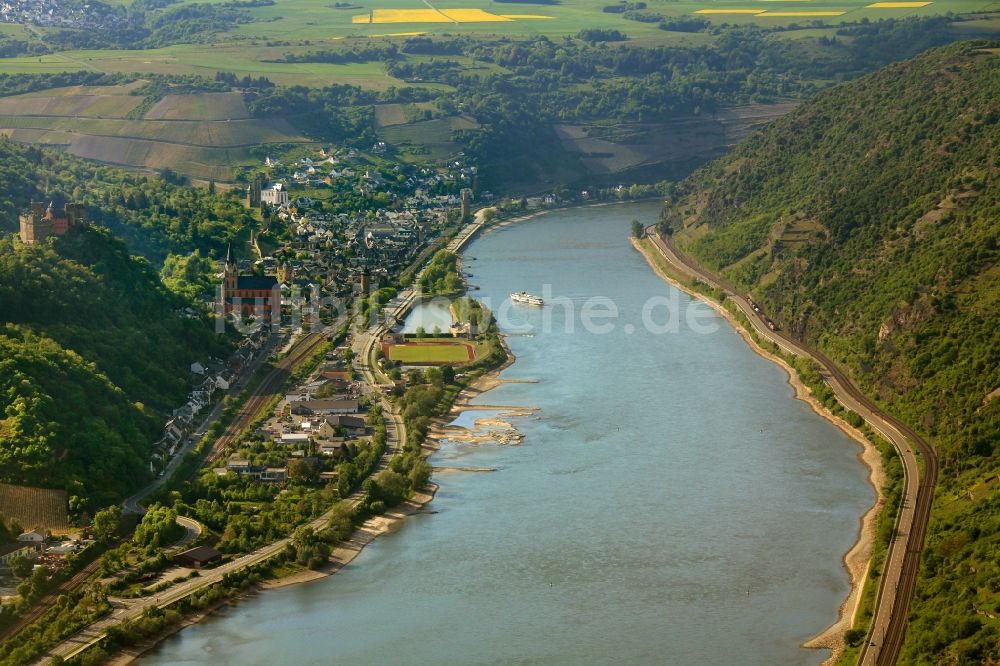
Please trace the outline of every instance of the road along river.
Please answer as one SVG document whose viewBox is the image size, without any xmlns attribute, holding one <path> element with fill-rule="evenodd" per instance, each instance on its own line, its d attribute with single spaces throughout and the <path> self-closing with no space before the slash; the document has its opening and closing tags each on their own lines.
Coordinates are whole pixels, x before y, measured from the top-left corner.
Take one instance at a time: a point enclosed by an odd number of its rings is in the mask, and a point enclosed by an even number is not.
<svg viewBox="0 0 1000 666">
<path fill-rule="evenodd" d="M 466 664 L 525 663 L 818 664 L 825 655 L 799 646 L 834 622 L 850 587 L 841 559 L 857 538 L 860 517 L 875 500 L 857 444 L 795 397 L 783 370 L 752 352 L 720 315 L 661 281 L 628 242 L 631 219 L 653 223 L 660 207 L 654 203 L 551 212 L 528 222 L 489 232 L 466 248 L 464 267 L 504 324 L 516 362 L 502 376 L 533 382 L 505 384 L 476 398 L 480 404 L 539 408 L 531 416 L 505 416 L 498 409 L 466 411 L 458 424 L 507 421 L 525 436 L 520 446 L 446 441 L 431 460 L 438 467 L 497 471 L 438 473 L 439 492 L 427 511 L 367 547 L 353 563 L 331 579 L 261 593 L 174 635 L 141 660 L 149 664 L 206 663 L 236 664 L 291 663 Z M 509 293 L 522 290 L 546 296 L 544 309 L 504 305 Z"/>
</svg>

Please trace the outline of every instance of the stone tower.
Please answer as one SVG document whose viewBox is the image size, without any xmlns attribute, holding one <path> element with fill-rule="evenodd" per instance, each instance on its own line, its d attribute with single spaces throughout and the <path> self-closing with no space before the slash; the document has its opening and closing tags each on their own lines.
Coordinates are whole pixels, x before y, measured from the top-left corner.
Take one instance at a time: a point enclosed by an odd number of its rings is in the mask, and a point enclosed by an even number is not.
<svg viewBox="0 0 1000 666">
<path fill-rule="evenodd" d="M 294 278 L 294 271 L 290 263 L 282 263 L 277 270 L 277 279 L 279 283 L 282 283 L 290 286 Z"/>
<path fill-rule="evenodd" d="M 266 187 L 268 180 L 267 175 L 259 171 L 254 177 L 250 185 L 247 189 L 247 205 L 251 208 L 261 208 L 262 200 L 262 190 Z"/>
<path fill-rule="evenodd" d="M 471 218 L 471 207 L 473 194 L 471 189 L 467 188 L 463 188 L 460 193 L 461 201 L 461 222 L 468 222 Z"/>
<path fill-rule="evenodd" d="M 38 202 L 31 202 L 30 211 L 20 216 L 20 238 L 23 243 L 31 244 L 35 243 L 42 242 L 52 233 L 52 223 L 50 219 L 46 219 L 44 203 Z"/>
<path fill-rule="evenodd" d="M 371 287 L 370 280 L 370 275 L 367 268 L 362 271 L 360 278 L 360 291 L 362 296 L 367 296 L 370 292 Z"/>
</svg>

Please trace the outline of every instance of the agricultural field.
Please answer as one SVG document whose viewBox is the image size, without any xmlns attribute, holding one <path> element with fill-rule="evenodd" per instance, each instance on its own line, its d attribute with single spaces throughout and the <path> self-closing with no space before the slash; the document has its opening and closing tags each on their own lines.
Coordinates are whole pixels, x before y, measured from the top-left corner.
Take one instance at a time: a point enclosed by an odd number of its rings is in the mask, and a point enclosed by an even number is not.
<svg viewBox="0 0 1000 666">
<path fill-rule="evenodd" d="M 253 21 L 234 25 L 209 43 L 181 44 L 149 49 L 74 50 L 48 55 L 0 59 L 0 71 L 7 73 L 76 71 L 84 68 L 97 71 L 213 75 L 219 71 L 267 77 L 279 84 L 319 86 L 338 81 L 381 91 L 404 83 L 387 74 L 381 62 L 333 63 L 281 62 L 284 54 L 326 49 L 365 39 L 401 39 L 415 35 L 465 35 L 472 34 L 523 37 L 542 34 L 555 38 L 575 35 L 585 29 L 611 29 L 623 32 L 634 42 L 645 45 L 661 44 L 688 45 L 709 40 L 708 34 L 661 31 L 656 24 L 625 19 L 622 14 L 603 12 L 603 7 L 614 4 L 614 0 L 581 0 L 535 4 L 481 0 L 446 0 L 428 4 L 420 0 L 400 0 L 374 7 L 360 3 L 340 8 L 325 0 L 275 0 L 273 5 L 246 8 Z M 647 0 L 647 12 L 669 18 L 698 16 L 714 23 L 752 23 L 770 27 L 794 25 L 833 25 L 865 19 L 896 18 L 997 9 L 992 0 L 924 0 L 889 2 L 862 0 Z M 22 26 L 6 26 L 11 35 L 25 35 Z M 227 0 L 207 0 L 218 4 Z"/>
<path fill-rule="evenodd" d="M 398 104 L 396 103 L 375 105 L 375 120 L 377 128 L 383 128 L 396 125 L 401 125 L 418 121 L 424 113 L 433 109 L 433 103 L 422 103 Z"/>
<path fill-rule="evenodd" d="M 405 124 L 396 124 L 385 127 L 379 132 L 381 138 L 389 144 L 399 150 L 403 159 L 411 159 L 442 161 L 461 150 L 461 145 L 452 141 L 452 132 L 461 129 L 474 129 L 480 126 L 474 119 L 464 116 L 454 116 L 447 118 L 442 118 Z"/>
<path fill-rule="evenodd" d="M 142 120 L 122 117 L 142 102 L 143 96 L 127 94 L 137 83 L 128 86 L 64 88 L 0 99 L 0 134 L 18 142 L 64 147 L 70 153 L 100 162 L 139 168 L 160 170 L 168 168 L 196 179 L 227 181 L 232 179 L 232 167 L 252 162 L 251 150 L 260 145 L 308 143 L 285 119 L 251 119 L 240 95 L 235 93 L 208 93 L 167 95 L 147 112 Z"/>
<path fill-rule="evenodd" d="M 506 22 L 520 20 L 551 20 L 552 16 L 536 14 L 497 14 L 480 9 L 457 8 L 453 9 L 373 9 L 369 13 L 352 16 L 352 24 L 414 23 L 448 23 L 457 25 L 471 23 Z"/>
<path fill-rule="evenodd" d="M 389 4 L 381 3 L 376 7 L 359 3 L 363 9 L 339 8 L 313 0 L 277 0 L 274 5 L 256 8 L 251 13 L 261 21 L 235 26 L 233 34 L 272 39 L 296 39 L 327 40 L 338 37 L 385 35 L 387 28 L 396 31 L 460 34 L 474 33 L 519 36 L 542 34 L 553 36 L 573 35 L 583 29 L 604 28 L 618 29 L 633 37 L 660 34 L 663 40 L 671 39 L 653 23 L 642 23 L 602 11 L 604 6 L 614 4 L 613 0 L 575 0 L 571 2 L 543 2 L 535 3 L 453 0 L 425 3 L 420 0 L 396 0 Z M 741 17 L 724 13 L 707 16 L 713 21 L 728 22 L 755 20 L 788 24 L 808 20 L 838 23 L 842 20 L 870 19 L 984 10 L 996 5 L 986 0 L 938 0 L 931 2 L 879 3 L 872 0 L 739 0 L 730 3 L 723 0 L 647 0 L 647 11 L 670 17 L 692 15 L 700 10 L 741 10 L 755 12 Z M 757 12 L 769 14 L 754 20 Z M 823 12 L 817 16 L 806 12 Z"/>
<path fill-rule="evenodd" d="M 181 44 L 157 49 L 139 50 L 122 49 L 71 51 L 34 57 L 0 58 L 0 73 L 45 73 L 90 70 L 112 73 L 139 73 L 214 76 L 218 71 L 231 72 L 239 76 L 265 76 L 278 84 L 288 85 L 324 86 L 333 82 L 356 85 L 369 89 L 379 90 L 406 85 L 403 81 L 386 73 L 382 62 L 338 64 L 325 63 L 277 62 L 285 53 L 309 51 L 338 44 L 341 40 L 296 47 L 271 47 L 259 42 L 246 41 L 228 42 L 221 38 L 218 44 Z M 424 87 L 439 88 L 443 86 L 429 84 Z"/>
<path fill-rule="evenodd" d="M 222 121 L 250 119 L 250 115 L 245 106 L 242 94 L 236 92 L 212 93 L 173 95 L 167 95 L 143 116 L 147 120 L 167 120 Z"/>
<path fill-rule="evenodd" d="M 564 124 L 556 125 L 555 130 L 568 154 L 576 156 L 589 175 L 601 175 L 619 172 L 645 165 L 668 161 L 680 163 L 691 160 L 703 160 L 718 154 L 727 146 L 737 143 L 758 127 L 790 111 L 796 105 L 789 103 L 767 105 L 759 104 L 723 110 L 716 114 L 685 118 L 666 123 L 642 123 L 611 125 L 604 124 L 582 125 Z"/>
<path fill-rule="evenodd" d="M 467 363 L 476 360 L 476 349 L 473 343 L 455 340 L 421 339 L 422 340 L 396 344 L 383 343 L 383 352 L 386 358 L 392 361 L 398 361 L 406 365 L 446 365 Z"/>
<path fill-rule="evenodd" d="M 0 98 L 0 115 L 106 118 L 124 118 L 131 110 L 142 102 L 143 97 L 129 93 L 143 84 L 140 80 L 126 85 L 116 86 L 77 86 L 43 91 L 16 96 Z"/>
<path fill-rule="evenodd" d="M 38 488 L 0 483 L 0 513 L 6 522 L 14 518 L 27 530 L 38 527 L 56 532 L 65 531 L 67 527 L 67 496 L 64 490 Z"/>
</svg>

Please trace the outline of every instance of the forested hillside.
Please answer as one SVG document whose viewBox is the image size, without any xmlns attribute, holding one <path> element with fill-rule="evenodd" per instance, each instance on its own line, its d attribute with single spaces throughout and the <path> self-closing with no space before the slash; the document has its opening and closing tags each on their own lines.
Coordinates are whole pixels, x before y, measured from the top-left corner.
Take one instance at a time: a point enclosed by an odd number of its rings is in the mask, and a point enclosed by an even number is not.
<svg viewBox="0 0 1000 666">
<path fill-rule="evenodd" d="M 743 143 L 731 154 L 703 168 L 675 188 L 659 225 L 684 249 L 750 290 L 784 327 L 828 352 L 845 366 L 867 392 L 925 434 L 938 450 L 942 472 L 902 663 L 979 663 L 987 657 L 1000 658 L 1000 476 L 1000 399 L 1000 277 L 997 243 L 1000 232 L 1000 51 L 995 43 L 965 43 L 938 49 L 824 93 Z"/>
<path fill-rule="evenodd" d="M 45 201 L 52 197 L 88 205 L 92 220 L 111 229 L 126 242 L 131 249 L 160 264 L 169 253 L 185 254 L 195 249 L 221 252 L 229 241 L 254 221 L 237 198 L 213 194 L 204 189 L 184 186 L 168 173 L 161 176 L 151 176 L 95 164 L 55 150 L 22 146 L 0 137 L 0 233 L 17 230 L 17 217 L 33 199 Z"/>
<path fill-rule="evenodd" d="M 210 354 L 226 354 L 226 342 L 218 338 L 207 320 L 185 319 L 174 312 L 187 304 L 163 286 L 147 261 L 133 257 L 107 230 L 83 225 L 48 243 L 27 246 L 10 236 L 0 241 L 0 408 L 0 481 L 68 490 L 72 509 L 106 505 L 148 478 L 148 456 L 151 444 L 158 437 L 166 414 L 184 402 L 188 389 L 189 364 Z"/>
</svg>

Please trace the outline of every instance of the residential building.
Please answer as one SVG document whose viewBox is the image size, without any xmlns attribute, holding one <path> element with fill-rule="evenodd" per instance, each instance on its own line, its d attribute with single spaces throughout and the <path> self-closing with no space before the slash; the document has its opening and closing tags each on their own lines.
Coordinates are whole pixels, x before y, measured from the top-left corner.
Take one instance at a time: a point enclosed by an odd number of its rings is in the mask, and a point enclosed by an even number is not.
<svg viewBox="0 0 1000 666">
<path fill-rule="evenodd" d="M 367 424 L 363 417 L 344 414 L 333 414 L 326 417 L 320 424 L 318 433 L 321 438 L 328 439 L 342 433 L 355 436 L 365 435 Z"/>
</svg>

